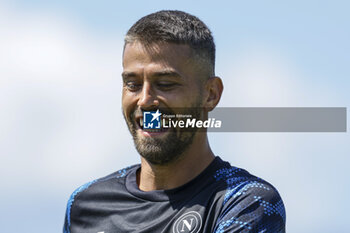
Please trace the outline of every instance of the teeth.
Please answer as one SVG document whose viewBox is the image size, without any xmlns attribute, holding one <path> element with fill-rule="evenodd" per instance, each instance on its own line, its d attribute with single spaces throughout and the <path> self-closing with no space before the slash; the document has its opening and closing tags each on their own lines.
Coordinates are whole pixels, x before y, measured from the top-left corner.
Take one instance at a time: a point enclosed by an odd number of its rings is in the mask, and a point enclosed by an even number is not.
<svg viewBox="0 0 350 233">
<path fill-rule="evenodd" d="M 143 126 L 143 119 L 141 118 L 139 119 L 140 125 L 142 128 Z"/>
</svg>

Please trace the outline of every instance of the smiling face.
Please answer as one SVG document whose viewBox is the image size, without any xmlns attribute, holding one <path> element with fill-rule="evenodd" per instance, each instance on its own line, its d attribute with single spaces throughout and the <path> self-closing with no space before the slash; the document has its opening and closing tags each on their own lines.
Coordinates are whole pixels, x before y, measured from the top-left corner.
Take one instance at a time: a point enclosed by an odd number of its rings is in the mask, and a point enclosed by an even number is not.
<svg viewBox="0 0 350 233">
<path fill-rule="evenodd" d="M 206 73 L 193 58 L 191 48 L 187 45 L 182 45 L 170 43 L 161 43 L 151 45 L 146 47 L 141 43 L 136 41 L 132 43 L 128 43 L 125 47 L 123 59 L 123 89 L 122 102 L 123 114 L 133 138 L 137 150 L 145 159 L 154 164 L 165 164 L 170 162 L 179 157 L 193 142 L 197 131 L 187 132 L 177 128 L 171 128 L 167 130 L 155 131 L 148 131 L 141 128 L 140 121 L 142 123 L 143 111 L 155 111 L 158 109 L 164 114 L 176 114 L 177 108 L 188 109 L 186 112 L 181 111 L 181 114 L 189 114 L 197 118 L 203 114 L 199 108 L 203 106 L 203 95 L 205 75 Z"/>
</svg>

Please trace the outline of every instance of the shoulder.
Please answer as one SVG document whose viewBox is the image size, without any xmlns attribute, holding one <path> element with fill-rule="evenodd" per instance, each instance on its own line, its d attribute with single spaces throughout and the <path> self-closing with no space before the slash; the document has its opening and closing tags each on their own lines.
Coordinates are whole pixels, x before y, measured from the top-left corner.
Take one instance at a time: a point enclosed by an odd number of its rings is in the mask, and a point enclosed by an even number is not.
<svg viewBox="0 0 350 233">
<path fill-rule="evenodd" d="M 222 199 L 222 206 L 216 222 L 215 233 L 234 232 L 240 232 L 243 230 L 247 232 L 284 232 L 285 224 L 285 210 L 283 202 L 276 188 L 265 180 L 252 175 L 243 169 L 227 166 L 227 167 L 217 170 L 215 176 L 214 176 L 217 181 L 224 181 L 226 184 L 226 189 Z"/>
<path fill-rule="evenodd" d="M 110 182 L 116 182 L 122 184 L 124 179 L 128 173 L 135 169 L 136 169 L 140 166 L 138 165 L 134 165 L 119 170 L 113 173 L 101 178 L 93 180 L 82 185 L 75 190 L 71 195 L 68 201 L 66 209 L 66 216 L 65 221 L 64 232 L 69 232 L 68 230 L 70 226 L 71 213 L 75 202 L 83 195 L 90 192 L 91 190 L 92 195 L 86 195 L 89 196 L 95 196 L 96 194 L 97 193 L 106 191 L 106 188 L 111 187 Z M 84 198 L 84 200 L 90 199 L 88 198 Z"/>
<path fill-rule="evenodd" d="M 132 165 L 134 166 L 129 166 L 112 173 L 104 177 L 99 178 L 82 185 L 73 192 L 70 198 L 71 199 L 73 198 L 79 194 L 91 188 L 91 187 L 102 186 L 110 181 L 114 181 L 118 182 L 122 181 L 125 176 L 130 172 L 133 170 L 138 168 L 140 166 L 138 165 Z"/>
</svg>

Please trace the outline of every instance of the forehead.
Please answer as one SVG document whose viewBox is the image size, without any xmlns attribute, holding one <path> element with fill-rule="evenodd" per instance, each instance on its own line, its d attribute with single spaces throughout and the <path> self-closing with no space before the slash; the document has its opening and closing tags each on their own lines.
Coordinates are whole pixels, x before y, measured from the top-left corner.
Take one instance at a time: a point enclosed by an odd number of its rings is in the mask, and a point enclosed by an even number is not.
<svg viewBox="0 0 350 233">
<path fill-rule="evenodd" d="M 192 50 L 188 45 L 169 43 L 154 43 L 149 45 L 145 45 L 140 42 L 136 41 L 136 42 L 126 44 L 124 51 L 123 58 L 123 68 L 130 68 L 134 66 L 142 66 L 152 64 L 157 64 L 163 66 L 171 66 L 172 68 L 179 69 L 187 68 L 191 66 Z"/>
</svg>

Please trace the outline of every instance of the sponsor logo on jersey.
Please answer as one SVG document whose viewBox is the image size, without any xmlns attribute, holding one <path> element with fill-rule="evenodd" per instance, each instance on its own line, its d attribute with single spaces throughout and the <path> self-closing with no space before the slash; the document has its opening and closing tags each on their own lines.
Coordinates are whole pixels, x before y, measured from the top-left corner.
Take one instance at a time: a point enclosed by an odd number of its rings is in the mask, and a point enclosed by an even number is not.
<svg viewBox="0 0 350 233">
<path fill-rule="evenodd" d="M 191 211 L 184 214 L 176 220 L 173 226 L 173 233 L 198 233 L 201 228 L 202 224 L 202 220 L 201 216 L 198 212 L 194 211 Z"/>
</svg>

